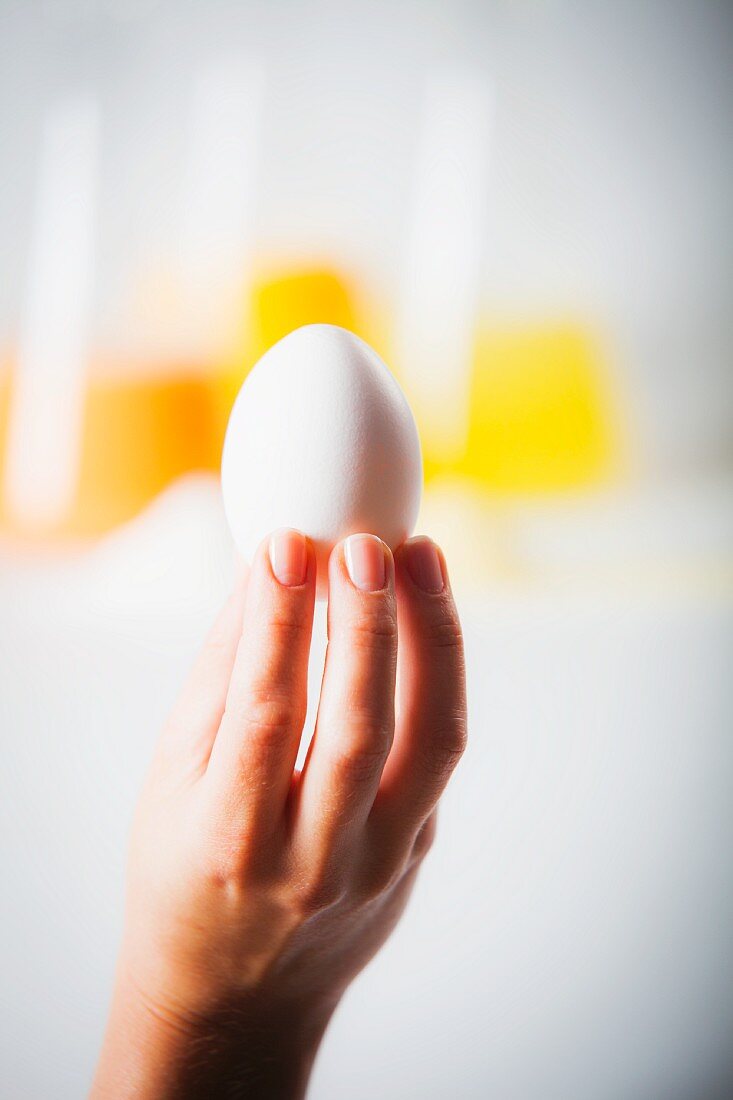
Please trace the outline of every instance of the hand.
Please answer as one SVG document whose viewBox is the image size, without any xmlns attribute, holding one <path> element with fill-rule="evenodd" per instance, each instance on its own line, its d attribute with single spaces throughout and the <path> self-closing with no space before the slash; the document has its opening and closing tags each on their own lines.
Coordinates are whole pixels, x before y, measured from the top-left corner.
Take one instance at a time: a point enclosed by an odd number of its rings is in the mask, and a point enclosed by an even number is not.
<svg viewBox="0 0 733 1100">
<path fill-rule="evenodd" d="M 315 560 L 312 545 L 296 531 L 279 531 L 261 547 L 249 572 L 220 615 L 161 738 L 136 816 L 131 847 L 125 927 L 110 1020 L 92 1095 L 100 1098 L 302 1097 L 321 1036 L 345 988 L 384 942 L 401 914 L 435 831 L 435 805 L 465 745 L 464 664 L 460 628 L 442 555 L 428 539 L 411 539 L 393 555 L 374 535 L 356 535 L 336 547 L 329 562 L 329 642 L 314 737 L 302 774 L 294 770 L 306 709 L 307 670 L 314 604 Z M 399 663 L 399 688 L 395 718 L 395 683 Z"/>
</svg>

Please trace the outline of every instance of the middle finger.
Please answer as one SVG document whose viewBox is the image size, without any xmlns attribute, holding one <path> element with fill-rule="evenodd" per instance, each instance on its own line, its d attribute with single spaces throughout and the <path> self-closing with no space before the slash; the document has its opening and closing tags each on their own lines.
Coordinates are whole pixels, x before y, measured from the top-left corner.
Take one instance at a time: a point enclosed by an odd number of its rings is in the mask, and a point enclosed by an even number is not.
<svg viewBox="0 0 733 1100">
<path fill-rule="evenodd" d="M 394 706 L 397 651 L 397 625 L 394 586 L 394 565 L 390 549 L 374 535 L 356 534 L 334 549 L 329 565 L 329 640 L 315 732 L 297 794 L 294 839 L 327 859 L 346 846 L 363 825 L 371 809 L 394 734 Z"/>
</svg>

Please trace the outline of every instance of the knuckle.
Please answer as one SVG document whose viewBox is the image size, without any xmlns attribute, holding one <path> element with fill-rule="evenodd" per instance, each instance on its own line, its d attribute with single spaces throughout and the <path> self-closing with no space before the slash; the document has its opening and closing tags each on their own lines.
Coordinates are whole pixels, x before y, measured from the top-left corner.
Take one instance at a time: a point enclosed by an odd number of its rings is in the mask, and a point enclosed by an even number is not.
<svg viewBox="0 0 733 1100">
<path fill-rule="evenodd" d="M 351 703 L 346 724 L 347 733 L 344 739 L 344 753 L 354 756 L 386 756 L 391 747 L 394 733 L 394 710 L 388 706 L 382 707 Z"/>
<path fill-rule="evenodd" d="M 201 659 L 204 663 L 216 664 L 222 659 L 227 658 L 232 647 L 232 642 L 221 627 L 214 627 L 204 643 Z"/>
<path fill-rule="evenodd" d="M 449 614 L 444 614 L 429 623 L 426 629 L 427 640 L 433 648 L 451 650 L 461 653 L 463 649 L 463 635 L 460 623 L 455 615 Z"/>
<path fill-rule="evenodd" d="M 338 780 L 349 785 L 359 785 L 371 782 L 378 778 L 381 773 L 389 748 L 385 734 L 381 733 L 368 742 L 364 739 L 355 741 L 350 745 L 341 749 L 335 757 L 333 768 Z"/>
<path fill-rule="evenodd" d="M 320 873 L 304 878 L 300 883 L 297 889 L 295 903 L 297 909 L 306 919 L 317 915 L 335 907 L 342 902 L 346 893 L 345 888 L 335 873 Z"/>
<path fill-rule="evenodd" d="M 221 655 L 228 654 L 232 647 L 232 632 L 229 623 L 218 621 L 211 628 L 204 642 L 204 649 L 210 655 L 217 657 Z"/>
<path fill-rule="evenodd" d="M 360 900 L 364 903 L 372 902 L 386 895 L 401 881 L 404 871 L 404 861 L 396 867 L 386 859 L 375 863 L 363 877 L 358 892 Z"/>
<path fill-rule="evenodd" d="M 380 602 L 375 605 L 364 608 L 352 623 L 350 643 L 354 648 L 372 650 L 376 649 L 391 650 L 395 647 L 397 638 L 397 621 L 394 609 L 386 603 Z"/>
<path fill-rule="evenodd" d="M 190 820 L 190 840 L 191 866 L 196 878 L 202 883 L 222 891 L 235 900 L 251 889 L 268 888 L 279 880 L 282 870 L 279 846 L 263 836 L 262 829 L 256 818 L 245 812 L 238 790 L 221 791 L 213 788 L 203 792 L 203 796 L 195 807 Z"/>
<path fill-rule="evenodd" d="M 270 746 L 277 748 L 285 741 L 289 741 L 294 728 L 301 723 L 301 709 L 289 695 L 257 688 L 249 694 L 245 704 L 242 719 L 250 743 L 260 743 L 263 748 Z"/>
<path fill-rule="evenodd" d="M 414 864 L 420 863 L 428 854 L 432 848 L 435 840 L 436 832 L 436 826 L 434 817 L 430 817 L 422 826 L 418 832 L 412 848 L 411 862 Z"/>
<path fill-rule="evenodd" d="M 248 883 L 252 872 L 252 856 L 248 845 L 218 837 L 215 847 L 203 858 L 204 876 L 213 886 L 230 892 L 244 889 Z"/>
<path fill-rule="evenodd" d="M 267 630 L 271 641 L 279 648 L 287 648 L 308 632 L 308 625 L 303 616 L 290 613 L 283 609 L 272 615 L 269 620 Z"/>
<path fill-rule="evenodd" d="M 208 877 L 216 887 L 224 890 L 228 893 L 237 892 L 245 888 L 250 876 L 250 859 L 240 851 L 221 851 L 211 863 Z"/>
<path fill-rule="evenodd" d="M 430 775 L 442 780 L 447 780 L 460 760 L 465 750 L 467 737 L 466 732 L 465 720 L 461 717 L 432 734 L 429 745 L 425 746 L 422 762 L 424 768 Z"/>
</svg>

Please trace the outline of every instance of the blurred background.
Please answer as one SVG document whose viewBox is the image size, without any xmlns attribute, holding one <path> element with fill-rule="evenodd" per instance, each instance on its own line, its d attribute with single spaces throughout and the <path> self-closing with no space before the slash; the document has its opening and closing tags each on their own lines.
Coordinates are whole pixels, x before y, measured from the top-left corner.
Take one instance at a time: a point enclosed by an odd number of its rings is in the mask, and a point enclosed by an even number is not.
<svg viewBox="0 0 733 1100">
<path fill-rule="evenodd" d="M 133 803 L 159 727 L 233 573 L 233 553 L 219 501 L 218 466 L 229 407 L 250 366 L 280 336 L 308 321 L 343 324 L 373 344 L 400 379 L 420 423 L 427 482 L 419 528 L 445 545 L 466 627 L 472 743 L 445 801 L 439 838 L 401 928 L 348 994 L 327 1035 L 312 1082 L 313 1099 L 402 1097 L 522 1100 L 705 1100 L 733 1095 L 733 676 L 733 217 L 733 7 L 716 0 L 311 2 L 0 1 L 0 802 L 2 869 L 1 1094 L 15 1099 L 84 1095 L 101 1038 L 121 921 L 125 840 Z M 314 684 L 325 641 L 319 620 L 313 664 Z"/>
</svg>

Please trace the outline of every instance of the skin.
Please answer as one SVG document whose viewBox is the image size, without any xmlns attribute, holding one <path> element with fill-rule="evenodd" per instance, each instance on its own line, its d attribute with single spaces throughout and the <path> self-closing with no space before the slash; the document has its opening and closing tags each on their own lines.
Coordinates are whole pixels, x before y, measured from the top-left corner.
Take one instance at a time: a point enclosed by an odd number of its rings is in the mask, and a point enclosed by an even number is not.
<svg viewBox="0 0 733 1100">
<path fill-rule="evenodd" d="M 215 624 L 162 735 L 136 812 L 129 861 L 125 927 L 108 1027 L 91 1095 L 94 1100 L 185 1098 L 296 1098 L 304 1096 L 312 1063 L 329 1019 L 348 985 L 389 936 L 403 910 L 435 832 L 436 804 L 465 745 L 466 715 L 462 638 L 443 556 L 428 539 L 410 539 L 393 556 L 383 543 L 385 584 L 372 592 L 352 584 L 343 543 L 334 548 L 329 565 L 329 643 L 313 742 L 302 774 L 293 771 L 306 712 L 306 686 L 316 575 L 313 546 L 293 533 L 304 553 L 305 573 L 282 583 L 273 572 L 272 542 L 264 543 Z"/>
</svg>

